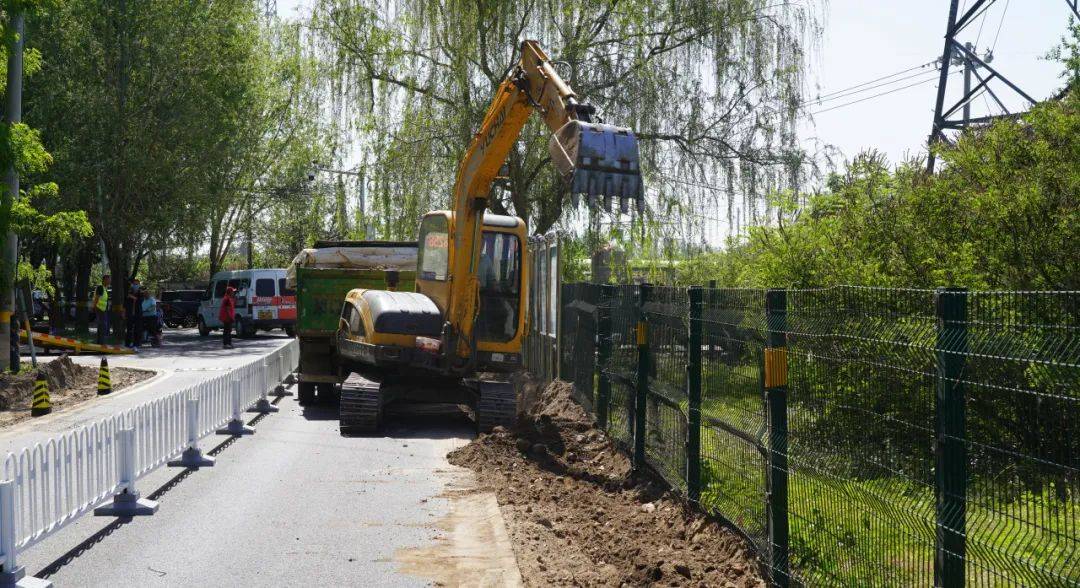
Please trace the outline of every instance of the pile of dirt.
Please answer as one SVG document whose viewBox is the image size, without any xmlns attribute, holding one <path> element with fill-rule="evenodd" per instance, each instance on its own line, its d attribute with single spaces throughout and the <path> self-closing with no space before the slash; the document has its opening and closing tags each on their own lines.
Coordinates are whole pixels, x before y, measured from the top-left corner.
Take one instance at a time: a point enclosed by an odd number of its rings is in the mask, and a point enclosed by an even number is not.
<svg viewBox="0 0 1080 588">
<path fill-rule="evenodd" d="M 519 382 L 524 406 L 517 426 L 511 431 L 500 428 L 449 454 L 450 462 L 476 471 L 481 490 L 495 492 L 506 521 L 523 578 L 527 586 L 571 585 L 602 586 L 765 586 L 750 548 L 740 537 L 692 507 L 652 474 L 633 472 L 630 462 L 594 424 L 590 415 L 573 400 L 569 383 L 555 382 L 542 389 L 533 382 Z"/>
<path fill-rule="evenodd" d="M 34 382 L 38 373 L 44 374 L 49 384 L 50 400 L 54 411 L 72 406 L 96 397 L 97 391 L 98 368 L 75 364 L 68 356 L 64 355 L 51 361 L 41 363 L 37 371 L 25 371 L 17 375 L 0 373 L 0 428 L 30 417 L 30 410 Z M 152 371 L 126 368 L 113 368 L 109 371 L 114 392 L 150 378 L 156 373 Z"/>
</svg>

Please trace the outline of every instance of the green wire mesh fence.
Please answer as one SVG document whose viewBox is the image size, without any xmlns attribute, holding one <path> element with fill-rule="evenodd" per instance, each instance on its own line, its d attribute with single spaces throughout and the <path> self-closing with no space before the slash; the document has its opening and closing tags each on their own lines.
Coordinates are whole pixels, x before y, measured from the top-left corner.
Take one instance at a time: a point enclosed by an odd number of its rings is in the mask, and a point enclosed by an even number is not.
<svg viewBox="0 0 1080 588">
<path fill-rule="evenodd" d="M 1080 292 L 978 292 L 847 287 L 778 291 L 767 309 L 767 290 L 649 288 L 644 300 L 640 286 L 564 285 L 560 375 L 595 412 L 599 424 L 628 451 L 643 438 L 644 459 L 669 482 L 736 527 L 756 548 L 775 585 L 1080 586 L 1080 319 Z"/>
</svg>

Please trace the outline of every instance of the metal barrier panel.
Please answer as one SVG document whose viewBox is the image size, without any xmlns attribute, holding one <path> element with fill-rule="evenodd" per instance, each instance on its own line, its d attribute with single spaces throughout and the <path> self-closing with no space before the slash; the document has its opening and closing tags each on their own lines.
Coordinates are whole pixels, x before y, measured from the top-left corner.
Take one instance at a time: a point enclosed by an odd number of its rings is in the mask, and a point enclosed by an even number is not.
<svg viewBox="0 0 1080 588">
<path fill-rule="evenodd" d="M 611 383 L 610 397 L 608 404 L 608 434 L 618 443 L 627 448 L 632 444 L 637 363 L 637 353 L 635 331 L 639 312 L 637 287 L 630 285 L 607 287 L 598 304 L 606 309 L 612 331 L 605 335 L 610 349 L 610 356 L 599 368 Z"/>
<path fill-rule="evenodd" d="M 686 288 L 653 287 L 643 309 L 648 326 L 649 372 L 646 414 L 647 435 L 645 442 L 646 456 L 652 466 L 675 488 L 685 489 L 686 483 L 687 378 L 689 301 Z"/>
<path fill-rule="evenodd" d="M 792 290 L 788 292 L 789 446 L 789 512 L 792 573 L 798 581 L 809 584 L 933 585 L 935 537 L 933 415 L 935 373 L 933 291 L 842 287 L 819 290 Z"/>
<path fill-rule="evenodd" d="M 766 435 L 767 426 L 764 394 L 763 354 L 766 343 L 765 290 L 747 289 L 705 289 L 703 293 L 702 330 L 702 404 L 701 460 L 702 480 L 701 503 L 704 508 L 721 516 L 739 528 L 763 554 L 768 552 L 766 477 L 767 462 Z"/>
<path fill-rule="evenodd" d="M 956 380 L 963 386 L 965 438 L 961 439 L 966 456 L 966 529 L 966 578 L 969 585 L 1080 586 L 1080 292 L 973 292 L 967 295 L 966 337 L 967 349 L 962 352 L 963 368 Z"/>
</svg>

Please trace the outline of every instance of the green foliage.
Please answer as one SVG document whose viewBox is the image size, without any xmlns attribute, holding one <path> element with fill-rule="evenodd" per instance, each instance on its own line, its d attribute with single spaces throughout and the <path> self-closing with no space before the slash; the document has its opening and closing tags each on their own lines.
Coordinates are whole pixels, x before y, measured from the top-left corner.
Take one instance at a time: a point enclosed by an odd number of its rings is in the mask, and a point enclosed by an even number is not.
<svg viewBox="0 0 1080 588">
<path fill-rule="evenodd" d="M 42 291 L 49 295 L 55 294 L 55 289 L 52 284 L 52 272 L 43 264 L 36 266 L 25 260 L 20 260 L 17 270 L 16 281 L 20 283 L 24 282 L 28 282 L 32 289 Z"/>
<path fill-rule="evenodd" d="M 928 177 L 920 161 L 910 161 L 891 171 L 880 155 L 868 152 L 853 159 L 842 173 L 831 176 L 825 190 L 800 199 L 786 193 L 773 194 L 775 217 L 767 224 L 751 227 L 746 236 L 730 242 L 723 253 L 699 256 L 680 266 L 680 283 L 699 283 L 708 275 L 725 285 L 765 287 L 813 287 L 839 284 L 920 287 L 953 285 L 974 288 L 1077 289 L 1080 281 L 1074 265 L 1080 257 L 1080 240 L 1075 239 L 1075 228 L 1080 222 L 1080 171 L 1074 163 L 1080 160 L 1080 93 L 1073 91 L 1062 100 L 1040 104 L 1019 120 L 1001 120 L 991 126 L 965 133 L 954 146 L 942 147 L 943 170 Z"/>
<path fill-rule="evenodd" d="M 335 105 L 341 104 L 368 166 L 384 236 L 412 234 L 419 212 L 447 206 L 458 165 L 501 81 L 514 65 L 520 39 L 539 39 L 581 99 L 596 105 L 603 120 L 634 128 L 642 145 L 653 213 L 680 219 L 694 218 L 713 193 L 671 188 L 671 178 L 697 179 L 739 189 L 754 200 L 772 188 L 798 182 L 804 157 L 796 142 L 795 126 L 808 53 L 820 33 L 814 5 L 749 0 L 651 2 L 599 0 L 555 3 L 437 0 L 321 0 L 315 3 L 311 24 L 320 54 L 327 66 L 328 87 Z M 550 132 L 537 120 L 530 121 L 507 161 L 509 189 L 492 194 L 491 209 L 524 217 L 533 232 L 542 233 L 559 222 L 568 203 L 565 190 L 551 170 L 547 147 Z M 678 227 L 664 224 L 667 235 Z"/>
</svg>

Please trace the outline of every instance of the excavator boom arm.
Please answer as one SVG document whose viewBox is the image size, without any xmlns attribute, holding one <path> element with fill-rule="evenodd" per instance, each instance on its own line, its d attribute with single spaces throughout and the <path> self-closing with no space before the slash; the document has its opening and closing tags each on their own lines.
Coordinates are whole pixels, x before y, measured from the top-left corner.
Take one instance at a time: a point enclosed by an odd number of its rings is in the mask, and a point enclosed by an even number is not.
<svg viewBox="0 0 1080 588">
<path fill-rule="evenodd" d="M 584 192 L 592 205 L 601 197 L 609 210 L 612 199 L 618 198 L 622 209 L 626 212 L 629 200 L 636 200 L 641 210 L 643 194 L 636 139 L 631 130 L 592 122 L 593 107 L 579 101 L 571 88 L 559 75 L 537 41 L 522 42 L 520 62 L 501 84 L 460 166 L 454 187 L 453 230 L 454 247 L 450 273 L 452 277 L 448 317 L 459 338 L 470 346 L 474 320 L 477 310 L 478 263 L 482 221 L 493 182 L 531 114 L 538 109 L 552 134 L 549 147 L 554 165 L 567 184 L 573 198 Z M 465 356 L 475 351 L 461 349 L 458 355 Z"/>
</svg>

